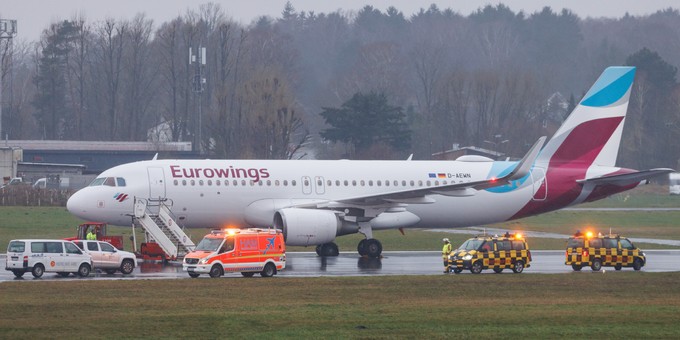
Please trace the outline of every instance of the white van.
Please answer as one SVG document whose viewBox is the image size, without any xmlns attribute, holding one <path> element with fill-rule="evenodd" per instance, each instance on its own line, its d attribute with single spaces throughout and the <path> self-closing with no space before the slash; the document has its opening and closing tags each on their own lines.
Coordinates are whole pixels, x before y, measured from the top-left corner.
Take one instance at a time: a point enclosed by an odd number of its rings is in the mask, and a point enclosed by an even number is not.
<svg viewBox="0 0 680 340">
<path fill-rule="evenodd" d="M 92 256 L 93 265 L 95 269 L 102 269 L 108 274 L 113 274 L 117 271 L 119 271 L 123 274 L 127 275 L 132 273 L 136 265 L 136 257 L 134 253 L 129 252 L 116 249 L 114 246 L 107 242 L 94 240 L 78 240 L 73 241 L 80 249 Z"/>
<path fill-rule="evenodd" d="M 9 242 L 6 259 L 6 270 L 13 272 L 16 277 L 21 277 L 27 272 L 31 272 L 35 278 L 39 278 L 46 272 L 55 272 L 61 276 L 65 277 L 72 273 L 85 277 L 89 275 L 92 268 L 92 260 L 90 255 L 85 253 L 72 242 L 63 240 L 35 239 L 25 239 L 21 240 L 13 240 Z"/>
</svg>

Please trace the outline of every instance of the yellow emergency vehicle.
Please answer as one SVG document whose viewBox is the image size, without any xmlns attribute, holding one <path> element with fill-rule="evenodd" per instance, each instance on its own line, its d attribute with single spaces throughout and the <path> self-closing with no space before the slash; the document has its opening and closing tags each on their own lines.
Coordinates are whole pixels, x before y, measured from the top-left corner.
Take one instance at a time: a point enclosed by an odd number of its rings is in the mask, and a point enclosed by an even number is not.
<svg viewBox="0 0 680 340">
<path fill-rule="evenodd" d="M 618 270 L 624 267 L 631 267 L 636 271 L 641 269 L 646 263 L 646 258 L 644 253 L 639 249 L 628 239 L 615 234 L 605 235 L 600 234 L 596 235 L 590 231 L 583 234 L 578 232 L 568 240 L 567 244 L 565 265 L 571 265 L 574 271 L 579 271 L 584 267 L 590 266 L 593 271 L 599 271 L 602 266 L 613 267 Z"/>
<path fill-rule="evenodd" d="M 531 257 L 531 253 L 525 240 L 521 234 L 506 234 L 502 236 L 493 236 L 489 235 L 477 236 L 467 240 L 457 249 L 452 252 L 449 258 L 450 268 L 455 273 L 460 273 L 464 269 L 468 269 L 474 274 L 478 274 L 485 269 L 493 269 L 495 273 L 500 273 L 505 269 L 511 269 L 516 273 L 520 273 L 526 268 L 530 267 Z"/>
</svg>

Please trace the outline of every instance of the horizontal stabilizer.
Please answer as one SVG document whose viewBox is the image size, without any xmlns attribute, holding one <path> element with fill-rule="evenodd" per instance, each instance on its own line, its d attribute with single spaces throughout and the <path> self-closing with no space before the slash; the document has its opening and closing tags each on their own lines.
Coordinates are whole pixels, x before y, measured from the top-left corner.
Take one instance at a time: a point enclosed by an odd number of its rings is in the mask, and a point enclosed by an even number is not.
<svg viewBox="0 0 680 340">
<path fill-rule="evenodd" d="M 577 180 L 577 182 L 582 184 L 589 183 L 599 185 L 612 184 L 610 185 L 625 186 L 634 184 L 673 172 L 675 172 L 675 170 L 667 168 L 655 168 L 657 169 L 652 169 L 629 173 L 602 176 L 588 179 Z"/>
</svg>

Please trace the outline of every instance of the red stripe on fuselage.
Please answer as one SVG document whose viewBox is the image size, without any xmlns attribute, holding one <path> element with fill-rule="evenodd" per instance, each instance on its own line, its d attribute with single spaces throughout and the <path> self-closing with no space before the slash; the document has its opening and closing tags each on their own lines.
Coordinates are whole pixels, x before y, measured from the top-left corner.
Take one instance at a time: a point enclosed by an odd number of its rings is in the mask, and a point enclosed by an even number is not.
<svg viewBox="0 0 680 340">
<path fill-rule="evenodd" d="M 583 187 L 575 181 L 584 178 L 588 169 L 592 164 L 623 119 L 623 117 L 611 117 L 584 122 L 573 129 L 551 158 L 546 173 L 546 178 L 538 192 L 544 192 L 547 184 L 547 195 L 545 200 L 539 201 L 530 201 L 510 219 L 516 219 L 559 209 L 573 203 L 580 194 Z M 618 192 L 614 190 L 611 194 Z"/>
</svg>

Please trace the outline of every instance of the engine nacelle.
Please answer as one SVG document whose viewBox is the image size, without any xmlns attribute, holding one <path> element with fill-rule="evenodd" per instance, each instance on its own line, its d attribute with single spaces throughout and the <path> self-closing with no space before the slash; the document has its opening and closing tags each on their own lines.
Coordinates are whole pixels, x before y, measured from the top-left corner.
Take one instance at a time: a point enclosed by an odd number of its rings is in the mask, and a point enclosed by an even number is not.
<svg viewBox="0 0 680 340">
<path fill-rule="evenodd" d="M 285 208 L 277 211 L 274 216 L 274 224 L 275 228 L 283 230 L 284 242 L 289 246 L 301 246 L 318 245 L 331 242 L 335 239 L 341 224 L 339 219 L 333 211 L 327 210 L 292 208 Z"/>
</svg>

